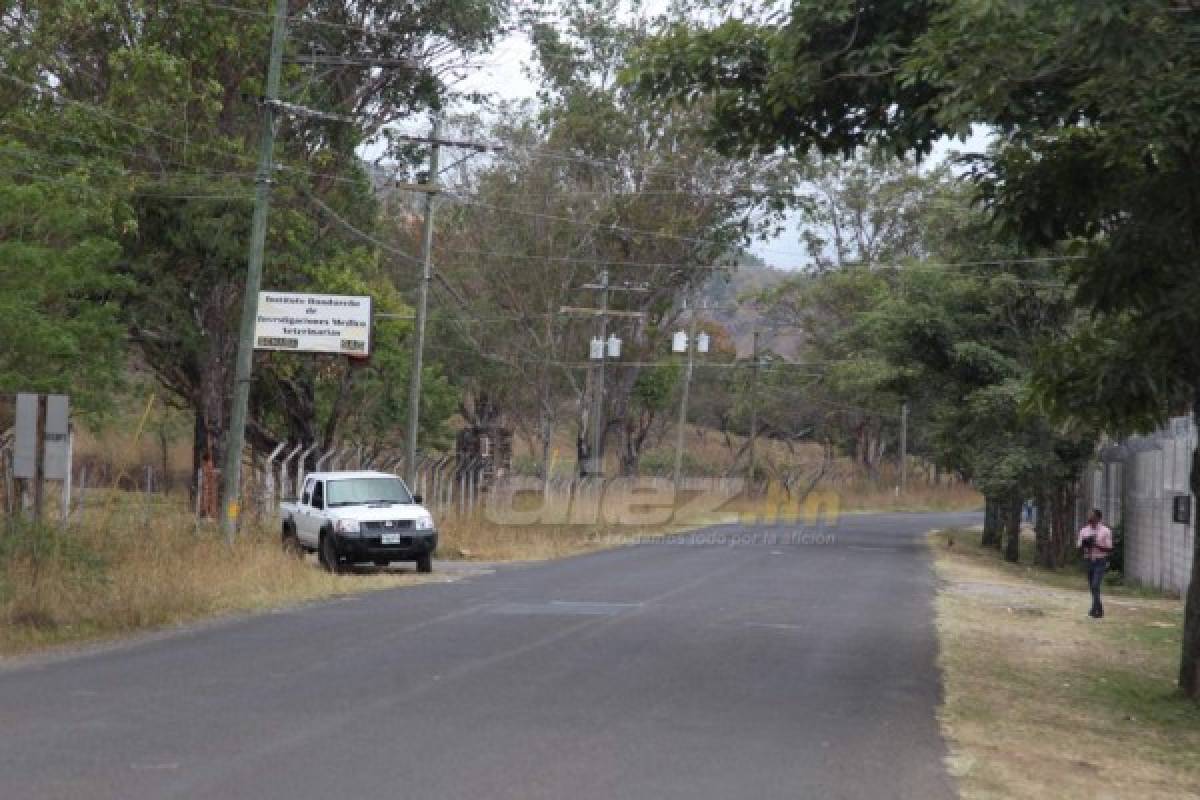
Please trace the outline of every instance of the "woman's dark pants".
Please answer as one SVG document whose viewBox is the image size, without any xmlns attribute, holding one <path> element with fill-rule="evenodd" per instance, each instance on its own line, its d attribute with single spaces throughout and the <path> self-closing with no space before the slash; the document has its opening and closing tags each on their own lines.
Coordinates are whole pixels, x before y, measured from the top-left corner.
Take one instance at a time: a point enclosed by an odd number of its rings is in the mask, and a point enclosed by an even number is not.
<svg viewBox="0 0 1200 800">
<path fill-rule="evenodd" d="M 1103 615 L 1103 606 L 1101 600 L 1101 587 L 1107 567 L 1107 558 L 1091 559 L 1088 565 L 1088 581 L 1092 596 L 1092 607 L 1089 615 L 1098 617 Z"/>
</svg>

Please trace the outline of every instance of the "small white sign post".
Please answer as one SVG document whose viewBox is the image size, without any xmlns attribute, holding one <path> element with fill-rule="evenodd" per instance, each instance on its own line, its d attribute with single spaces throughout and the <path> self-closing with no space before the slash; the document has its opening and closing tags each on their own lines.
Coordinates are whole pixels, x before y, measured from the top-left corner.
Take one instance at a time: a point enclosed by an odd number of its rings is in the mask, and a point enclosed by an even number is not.
<svg viewBox="0 0 1200 800">
<path fill-rule="evenodd" d="M 367 296 L 352 296 L 264 291 L 259 293 L 254 339 L 256 349 L 337 354 L 364 357 L 369 355 L 371 323 L 371 298 Z"/>
</svg>

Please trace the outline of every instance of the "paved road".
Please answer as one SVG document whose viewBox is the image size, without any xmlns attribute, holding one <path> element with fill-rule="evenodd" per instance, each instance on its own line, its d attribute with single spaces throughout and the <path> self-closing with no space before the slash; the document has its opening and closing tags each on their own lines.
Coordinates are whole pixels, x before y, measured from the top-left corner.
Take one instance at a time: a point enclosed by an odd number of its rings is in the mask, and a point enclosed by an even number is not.
<svg viewBox="0 0 1200 800">
<path fill-rule="evenodd" d="M 118 648 L 0 671 L 0 797 L 14 800 L 184 798 L 324 800 L 499 798 L 532 799 L 917 798 L 931 800 L 954 797 L 934 714 L 940 692 L 932 618 L 933 579 L 918 535 L 933 526 L 974 522 L 976 515 L 895 515 L 843 517 L 825 544 L 786 540 L 791 530 L 756 528 L 759 542 L 732 546 L 703 541 L 642 545 L 536 566 L 511 567 L 464 581 L 403 589 L 215 625 Z M 735 529 L 708 529 L 711 539 Z"/>
</svg>

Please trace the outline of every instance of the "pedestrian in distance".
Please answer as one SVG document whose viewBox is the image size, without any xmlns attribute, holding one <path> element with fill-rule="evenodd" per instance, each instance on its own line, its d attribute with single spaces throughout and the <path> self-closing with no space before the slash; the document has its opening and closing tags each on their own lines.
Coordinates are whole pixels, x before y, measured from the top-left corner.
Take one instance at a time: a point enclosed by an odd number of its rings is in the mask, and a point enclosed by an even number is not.
<svg viewBox="0 0 1200 800">
<path fill-rule="evenodd" d="M 1092 597 L 1092 606 L 1088 616 L 1099 619 L 1105 616 L 1101 599 L 1101 587 L 1108 564 L 1108 559 L 1113 547 L 1113 538 L 1112 531 L 1102 523 L 1103 515 L 1099 509 L 1093 509 L 1089 514 L 1087 523 L 1079 532 L 1076 545 L 1081 548 L 1088 569 L 1088 582 Z"/>
</svg>

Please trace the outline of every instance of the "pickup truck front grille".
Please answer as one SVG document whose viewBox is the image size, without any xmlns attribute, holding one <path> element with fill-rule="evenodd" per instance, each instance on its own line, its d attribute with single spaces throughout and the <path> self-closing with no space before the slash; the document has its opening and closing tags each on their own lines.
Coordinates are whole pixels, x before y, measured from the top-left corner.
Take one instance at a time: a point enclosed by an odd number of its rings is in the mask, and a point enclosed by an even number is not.
<svg viewBox="0 0 1200 800">
<path fill-rule="evenodd" d="M 414 520 L 390 520 L 388 521 L 366 521 L 360 523 L 360 530 L 364 533 L 386 533 L 397 532 L 403 530 L 411 530 L 414 524 Z"/>
</svg>

